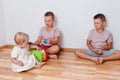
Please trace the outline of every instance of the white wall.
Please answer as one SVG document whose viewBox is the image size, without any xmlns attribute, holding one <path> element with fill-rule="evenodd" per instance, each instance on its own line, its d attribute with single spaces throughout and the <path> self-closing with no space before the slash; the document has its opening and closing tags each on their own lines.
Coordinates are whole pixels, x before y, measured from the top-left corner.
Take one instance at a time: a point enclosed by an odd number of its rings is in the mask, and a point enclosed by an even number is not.
<svg viewBox="0 0 120 80">
<path fill-rule="evenodd" d="M 4 45 L 6 42 L 5 31 L 4 20 L 4 16 L 3 12 L 4 14 L 3 9 L 3 0 L 0 0 L 0 46 Z"/>
<path fill-rule="evenodd" d="M 119 35 L 120 33 L 119 29 L 120 25 L 119 23 L 120 15 L 120 11 L 119 6 L 120 0 L 4 0 L 4 8 L 5 22 L 7 43 L 10 44 L 14 44 L 13 37 L 15 33 L 19 31 L 23 31 L 29 34 L 30 36 L 30 41 L 35 41 L 37 38 L 39 29 L 44 25 L 44 23 L 43 16 L 46 11 L 52 11 L 55 13 L 57 22 L 57 27 L 61 30 L 62 34 L 62 41 L 63 47 L 68 48 L 86 48 L 86 40 L 88 33 L 90 29 L 94 28 L 93 23 L 93 16 L 98 13 L 102 13 L 106 15 L 108 24 L 107 25 L 107 29 L 111 31 L 113 33 L 114 39 L 114 47 L 118 49 L 119 48 L 120 50 L 120 39 Z"/>
</svg>

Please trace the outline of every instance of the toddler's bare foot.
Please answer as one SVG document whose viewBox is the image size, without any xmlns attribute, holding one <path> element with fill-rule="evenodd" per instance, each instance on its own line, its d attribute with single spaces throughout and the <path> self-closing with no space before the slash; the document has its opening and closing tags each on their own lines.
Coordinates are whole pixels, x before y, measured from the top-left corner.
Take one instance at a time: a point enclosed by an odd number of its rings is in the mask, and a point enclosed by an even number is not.
<svg viewBox="0 0 120 80">
<path fill-rule="evenodd" d="M 38 63 L 37 64 L 36 66 L 35 64 L 35 68 L 40 68 L 47 62 L 40 62 Z"/>
<path fill-rule="evenodd" d="M 57 59 L 57 55 L 55 54 L 53 55 L 49 55 L 49 58 L 52 59 Z"/>
<path fill-rule="evenodd" d="M 99 64 L 102 64 L 104 60 L 102 57 L 97 58 L 99 59 Z"/>
<path fill-rule="evenodd" d="M 41 67 L 45 64 L 47 63 L 45 62 L 40 62 L 38 65 Z"/>
</svg>

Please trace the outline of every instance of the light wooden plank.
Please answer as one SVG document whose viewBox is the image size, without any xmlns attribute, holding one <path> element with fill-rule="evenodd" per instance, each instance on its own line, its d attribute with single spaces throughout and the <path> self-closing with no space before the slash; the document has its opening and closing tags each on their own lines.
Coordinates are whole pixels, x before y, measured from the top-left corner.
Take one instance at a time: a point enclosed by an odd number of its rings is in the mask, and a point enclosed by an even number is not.
<svg viewBox="0 0 120 80">
<path fill-rule="evenodd" d="M 35 77 L 35 80 L 76 80 L 74 79 L 70 79 L 57 77 L 51 76 L 53 77 L 49 76 L 39 75 Z"/>
<path fill-rule="evenodd" d="M 0 74 L 0 78 L 3 80 L 25 80 L 23 78 L 14 76 L 4 75 Z"/>
</svg>

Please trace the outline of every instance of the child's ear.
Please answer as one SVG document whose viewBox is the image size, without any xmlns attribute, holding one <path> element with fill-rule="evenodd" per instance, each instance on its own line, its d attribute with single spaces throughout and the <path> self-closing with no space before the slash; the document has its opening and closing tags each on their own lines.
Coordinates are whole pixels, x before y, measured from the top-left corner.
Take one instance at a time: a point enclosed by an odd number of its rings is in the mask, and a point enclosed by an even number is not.
<svg viewBox="0 0 120 80">
<path fill-rule="evenodd" d="M 105 20 L 103 23 L 104 27 L 106 24 Z"/>
</svg>

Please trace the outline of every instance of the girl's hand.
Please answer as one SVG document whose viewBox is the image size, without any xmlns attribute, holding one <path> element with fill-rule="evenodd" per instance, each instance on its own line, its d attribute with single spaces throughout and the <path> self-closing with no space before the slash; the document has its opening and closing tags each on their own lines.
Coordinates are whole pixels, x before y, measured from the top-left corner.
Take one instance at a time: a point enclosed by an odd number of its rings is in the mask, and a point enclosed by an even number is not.
<svg viewBox="0 0 120 80">
<path fill-rule="evenodd" d="M 24 65 L 22 61 L 18 61 L 17 64 L 17 65 L 21 66 L 25 66 Z"/>
</svg>

